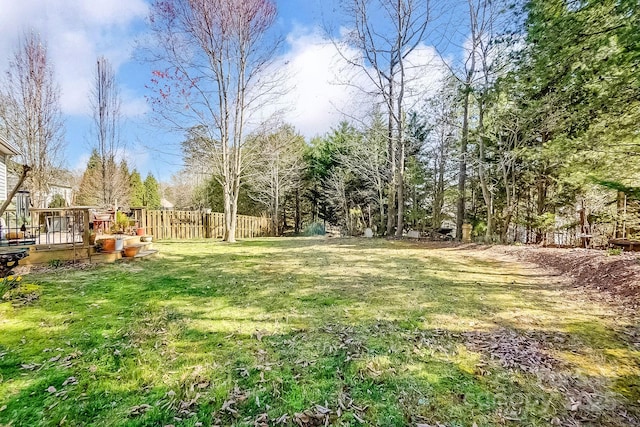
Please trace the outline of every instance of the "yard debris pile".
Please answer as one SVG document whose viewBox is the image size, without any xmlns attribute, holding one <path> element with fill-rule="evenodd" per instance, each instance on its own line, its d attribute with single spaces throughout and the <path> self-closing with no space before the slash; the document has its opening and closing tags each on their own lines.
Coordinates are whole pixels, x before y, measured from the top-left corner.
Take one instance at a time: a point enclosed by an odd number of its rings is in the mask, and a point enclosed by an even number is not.
<svg viewBox="0 0 640 427">
<path fill-rule="evenodd" d="M 635 309 L 640 307 L 640 256 L 636 253 L 623 253 L 619 255 L 609 255 L 607 251 L 580 249 L 567 249 L 528 247 L 500 247 L 500 251 L 507 254 L 514 255 L 520 260 L 537 264 L 543 267 L 550 267 L 571 279 L 576 287 L 592 289 L 604 294 L 606 299 L 629 308 Z"/>
</svg>

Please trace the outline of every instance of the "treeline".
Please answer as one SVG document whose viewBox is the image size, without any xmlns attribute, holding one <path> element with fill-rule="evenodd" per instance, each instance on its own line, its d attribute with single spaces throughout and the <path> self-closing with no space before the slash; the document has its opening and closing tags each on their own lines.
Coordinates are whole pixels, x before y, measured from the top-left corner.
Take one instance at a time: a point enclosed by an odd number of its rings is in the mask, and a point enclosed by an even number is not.
<svg viewBox="0 0 640 427">
<path fill-rule="evenodd" d="M 361 24 L 350 36 L 350 46 L 365 57 L 366 72 L 379 79 L 378 104 L 367 117 L 359 117 L 305 143 L 304 139 L 289 125 L 251 135 L 247 141 L 238 213 L 253 214 L 266 210 L 273 219 L 278 234 L 288 231 L 301 232 L 312 223 L 321 222 L 340 226 L 353 235 L 370 226 L 380 235 L 399 235 L 409 229 L 436 234 L 444 228 L 455 228 L 459 238 L 463 222 L 471 223 L 478 240 L 540 242 L 548 238 L 549 232 L 562 230 L 577 237 L 590 236 L 598 224 L 611 235 L 628 237 L 640 232 L 638 213 L 638 188 L 640 184 L 640 40 L 640 4 L 627 0 L 588 0 L 577 2 L 533 0 L 515 5 L 491 1 L 469 1 L 464 31 L 469 32 L 462 61 L 443 60 L 446 76 L 417 103 L 414 96 L 410 107 L 405 93 L 411 81 L 400 66 L 410 48 L 425 40 L 411 37 L 425 34 L 421 27 L 397 29 L 408 42 L 402 51 L 378 47 L 398 35 L 392 31 L 380 39 L 369 39 Z M 222 188 L 205 164 L 196 162 L 198 139 L 192 135 L 183 144 L 189 168 L 176 181 L 197 183 L 195 192 L 182 192 L 184 205 L 220 208 Z M 389 8 L 389 19 L 402 18 L 418 9 Z M 350 15 L 362 23 L 363 15 Z"/>
<path fill-rule="evenodd" d="M 120 207 L 147 207 L 151 209 L 159 209 L 161 205 L 161 195 L 159 183 L 150 172 L 143 182 L 140 173 L 134 168 L 131 172 L 125 160 L 118 163 L 113 159 L 103 160 L 97 150 L 93 150 L 75 193 L 75 205 L 111 208 L 116 204 Z M 103 184 L 106 180 L 108 185 Z"/>
</svg>

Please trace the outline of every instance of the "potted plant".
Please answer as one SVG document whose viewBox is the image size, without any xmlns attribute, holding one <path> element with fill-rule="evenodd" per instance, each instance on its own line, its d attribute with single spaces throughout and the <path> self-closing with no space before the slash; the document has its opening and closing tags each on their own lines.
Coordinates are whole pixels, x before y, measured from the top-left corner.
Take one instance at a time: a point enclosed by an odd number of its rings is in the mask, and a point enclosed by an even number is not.
<svg viewBox="0 0 640 427">
<path fill-rule="evenodd" d="M 135 257 L 138 253 L 140 249 L 141 248 L 137 245 L 132 245 L 124 247 L 123 253 L 125 257 Z"/>
<path fill-rule="evenodd" d="M 100 240 L 101 244 L 102 252 L 114 252 L 116 249 L 115 244 L 117 239 L 113 238 L 106 238 Z"/>
<path fill-rule="evenodd" d="M 126 229 L 129 227 L 130 221 L 127 215 L 120 211 L 119 210 L 116 214 L 114 228 L 114 232 L 117 233 L 125 233 Z"/>
</svg>

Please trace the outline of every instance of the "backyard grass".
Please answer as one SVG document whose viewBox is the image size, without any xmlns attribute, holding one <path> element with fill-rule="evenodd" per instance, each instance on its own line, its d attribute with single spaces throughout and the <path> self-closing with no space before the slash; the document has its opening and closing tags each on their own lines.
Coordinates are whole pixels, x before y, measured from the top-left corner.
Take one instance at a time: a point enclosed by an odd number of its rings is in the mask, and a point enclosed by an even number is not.
<svg viewBox="0 0 640 427">
<path fill-rule="evenodd" d="M 27 426 L 251 426 L 296 425 L 463 426 L 640 425 L 640 354 L 638 325 L 604 305 L 589 300 L 540 269 L 511 262 L 479 250 L 431 249 L 400 240 L 251 239 L 233 245 L 210 241 L 156 243 L 161 253 L 154 259 L 74 271 L 65 269 L 28 275 L 22 281 L 41 285 L 40 299 L 23 304 L 0 302 L 0 425 Z"/>
</svg>

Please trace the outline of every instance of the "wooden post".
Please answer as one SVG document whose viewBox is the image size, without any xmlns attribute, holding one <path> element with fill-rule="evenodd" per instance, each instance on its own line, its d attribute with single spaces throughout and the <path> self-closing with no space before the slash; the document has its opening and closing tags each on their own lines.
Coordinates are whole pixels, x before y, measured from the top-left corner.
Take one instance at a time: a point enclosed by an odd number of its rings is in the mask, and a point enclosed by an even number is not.
<svg viewBox="0 0 640 427">
<path fill-rule="evenodd" d="M 466 223 L 462 225 L 462 241 L 465 243 L 469 243 L 472 241 L 471 237 L 472 225 L 467 223 Z"/>
<path fill-rule="evenodd" d="M 86 209 L 82 211 L 83 215 L 83 247 L 89 247 L 90 245 L 89 241 L 90 239 L 90 231 L 89 226 L 90 220 L 89 222 L 90 213 L 89 209 Z"/>
<path fill-rule="evenodd" d="M 211 212 L 207 211 L 205 214 L 204 222 L 205 230 L 205 238 L 212 238 L 213 231 L 212 230 L 212 216 Z"/>
</svg>

